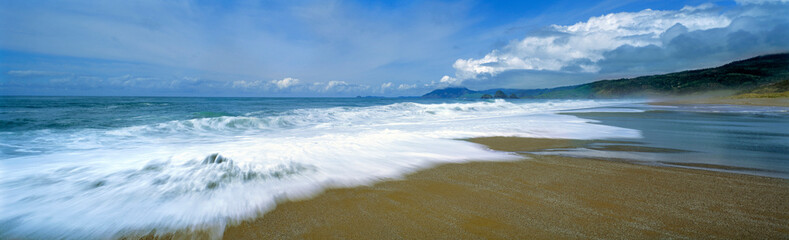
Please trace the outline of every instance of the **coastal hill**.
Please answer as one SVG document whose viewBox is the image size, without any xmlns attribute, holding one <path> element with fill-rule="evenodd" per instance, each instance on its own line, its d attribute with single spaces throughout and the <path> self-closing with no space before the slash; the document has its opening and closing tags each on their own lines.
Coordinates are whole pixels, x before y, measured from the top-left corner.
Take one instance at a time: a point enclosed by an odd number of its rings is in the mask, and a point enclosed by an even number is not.
<svg viewBox="0 0 789 240">
<path fill-rule="evenodd" d="M 440 89 L 435 90 L 422 96 L 424 98 L 480 98 L 484 95 L 490 95 L 501 90 L 509 96 L 513 94 L 519 98 L 629 98 L 675 96 L 685 96 L 716 91 L 727 91 L 733 94 L 763 94 L 781 95 L 789 84 L 789 53 L 781 53 L 761 56 L 734 62 L 719 67 L 664 74 L 612 80 L 601 80 L 585 84 L 546 89 L 492 89 L 480 91 L 476 91 L 460 87 Z"/>
</svg>

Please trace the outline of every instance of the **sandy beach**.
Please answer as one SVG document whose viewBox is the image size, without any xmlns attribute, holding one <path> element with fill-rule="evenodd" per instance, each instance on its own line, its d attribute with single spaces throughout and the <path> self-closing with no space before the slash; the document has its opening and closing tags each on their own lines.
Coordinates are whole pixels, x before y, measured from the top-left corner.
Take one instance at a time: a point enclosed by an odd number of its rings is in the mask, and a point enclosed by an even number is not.
<svg viewBox="0 0 789 240">
<path fill-rule="evenodd" d="M 689 104 L 714 104 L 718 105 L 723 104 L 738 105 L 761 106 L 774 106 L 789 107 L 789 98 L 785 96 L 779 97 L 749 97 L 749 94 L 741 97 L 718 97 L 704 98 L 688 99 L 665 101 L 654 102 L 653 105 L 666 105 Z"/>
<path fill-rule="evenodd" d="M 647 166 L 623 162 L 521 153 L 525 159 L 512 162 L 482 162 L 443 165 L 408 175 L 405 179 L 385 181 L 371 186 L 329 190 L 312 199 L 281 203 L 273 210 L 260 217 L 227 228 L 223 235 L 225 239 L 440 239 L 488 239 L 625 238 L 632 239 L 655 238 L 725 238 L 729 239 L 760 238 L 780 239 L 789 237 L 789 180 L 682 168 Z M 499 151 L 533 152 L 542 150 L 583 146 L 591 141 L 492 137 L 469 140 Z M 612 151 L 639 151 L 639 149 L 608 149 Z"/>
<path fill-rule="evenodd" d="M 789 40 L 789 0 L 667 1 L 478 1 L 456 0 L 391 1 L 344 0 L 340 1 L 153 1 L 0 1 L 0 240 L 33 239 L 87 240 L 98 239 L 765 239 L 789 239 Z"/>
</svg>

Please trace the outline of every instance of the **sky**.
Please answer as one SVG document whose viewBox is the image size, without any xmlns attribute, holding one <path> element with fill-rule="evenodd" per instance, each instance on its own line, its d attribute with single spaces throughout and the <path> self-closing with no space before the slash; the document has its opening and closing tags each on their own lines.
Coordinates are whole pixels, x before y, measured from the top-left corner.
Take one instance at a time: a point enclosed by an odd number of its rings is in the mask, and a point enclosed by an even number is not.
<svg viewBox="0 0 789 240">
<path fill-rule="evenodd" d="M 295 97 L 412 96 L 417 96 L 438 88 L 462 86 L 477 90 L 493 88 L 545 88 L 579 84 L 599 80 L 638 76 L 717 66 L 733 61 L 771 53 L 789 52 L 789 0 L 685 1 L 664 0 L 526 1 L 223 1 L 192 0 L 86 1 L 80 0 L 42 1 L 0 0 L 0 95 Z"/>
</svg>

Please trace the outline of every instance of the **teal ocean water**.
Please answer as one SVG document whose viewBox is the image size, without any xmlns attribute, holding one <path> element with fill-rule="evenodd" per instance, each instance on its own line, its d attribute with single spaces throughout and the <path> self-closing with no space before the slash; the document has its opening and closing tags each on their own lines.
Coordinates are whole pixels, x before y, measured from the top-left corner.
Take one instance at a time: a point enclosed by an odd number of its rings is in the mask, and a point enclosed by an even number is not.
<svg viewBox="0 0 789 240">
<path fill-rule="evenodd" d="M 735 172 L 787 178 L 789 174 L 789 113 L 786 108 L 718 106 L 663 107 L 646 105 L 636 101 L 567 100 L 462 100 L 395 98 L 168 98 L 146 97 L 0 97 L 0 234 L 0 238 L 107 238 L 133 232 L 165 231 L 189 228 L 208 228 L 221 232 L 225 225 L 271 209 L 279 200 L 306 197 L 332 186 L 355 186 L 393 178 L 438 164 L 473 161 L 509 161 L 521 159 L 518 155 L 493 151 L 459 139 L 489 136 L 507 136 L 623 140 L 646 146 L 685 150 L 680 153 L 620 153 L 608 158 L 635 158 L 658 165 L 668 163 L 700 163 L 739 167 Z M 604 153 L 591 149 L 580 149 L 556 154 L 596 156 Z"/>
</svg>

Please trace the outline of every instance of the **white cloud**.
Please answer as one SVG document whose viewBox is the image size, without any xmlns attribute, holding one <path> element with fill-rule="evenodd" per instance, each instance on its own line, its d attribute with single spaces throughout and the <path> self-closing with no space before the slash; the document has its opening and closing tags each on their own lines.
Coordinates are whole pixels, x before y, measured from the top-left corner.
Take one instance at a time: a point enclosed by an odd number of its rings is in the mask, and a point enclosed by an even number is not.
<svg viewBox="0 0 789 240">
<path fill-rule="evenodd" d="M 290 87 L 299 83 L 300 81 L 299 79 L 287 77 L 288 78 L 286 78 L 279 80 L 274 80 L 270 81 L 270 83 L 275 85 L 280 89 L 282 89 Z"/>
<path fill-rule="evenodd" d="M 315 92 L 328 93 L 326 92 L 341 93 L 356 92 L 368 90 L 371 88 L 369 85 L 358 84 L 354 84 L 343 81 L 330 81 L 328 82 L 313 82 L 307 89 L 310 91 Z"/>
<path fill-rule="evenodd" d="M 260 80 L 237 80 L 232 82 L 232 87 L 234 88 L 255 89 L 272 90 L 280 89 L 280 90 L 289 88 L 299 84 L 300 80 L 299 79 L 287 77 L 279 80 L 272 80 L 268 81 Z"/>
<path fill-rule="evenodd" d="M 458 79 L 456 78 L 445 75 L 445 76 L 442 77 L 439 82 L 441 84 L 452 84 L 459 83 Z"/>
<path fill-rule="evenodd" d="M 329 81 L 326 85 L 325 90 L 327 91 L 336 87 L 340 87 L 347 86 L 348 84 L 347 82 L 343 81 Z"/>
<path fill-rule="evenodd" d="M 484 76 L 494 76 L 502 72 L 512 70 L 537 70 L 597 73 L 601 69 L 595 64 L 604 58 L 604 53 L 626 45 L 637 47 L 652 45 L 660 46 L 664 43 L 660 35 L 673 26 L 680 24 L 690 31 L 727 27 L 732 20 L 712 9 L 713 5 L 702 5 L 695 7 L 686 7 L 680 10 L 661 11 L 648 9 L 637 12 L 629 12 L 613 13 L 597 17 L 593 17 L 586 21 L 567 26 L 553 25 L 546 31 L 528 36 L 520 40 L 513 41 L 501 49 L 494 50 L 479 59 L 459 59 L 452 65 L 456 69 L 455 78 L 444 76 L 440 83 L 459 84 L 468 79 L 475 79 Z"/>
<path fill-rule="evenodd" d="M 265 85 L 262 80 L 247 81 L 245 80 L 237 80 L 232 83 L 232 87 L 235 88 L 255 88 L 260 87 Z"/>
<path fill-rule="evenodd" d="M 418 86 L 415 84 L 407 85 L 409 84 L 401 84 L 396 88 L 399 90 L 406 90 L 410 89 L 415 88 Z"/>
<path fill-rule="evenodd" d="M 383 91 L 384 89 L 392 87 L 393 83 L 392 82 L 388 82 L 381 85 L 381 90 Z"/>
</svg>

